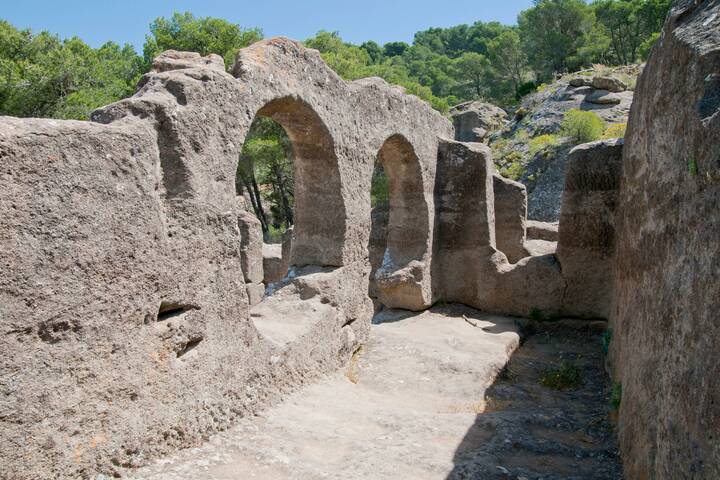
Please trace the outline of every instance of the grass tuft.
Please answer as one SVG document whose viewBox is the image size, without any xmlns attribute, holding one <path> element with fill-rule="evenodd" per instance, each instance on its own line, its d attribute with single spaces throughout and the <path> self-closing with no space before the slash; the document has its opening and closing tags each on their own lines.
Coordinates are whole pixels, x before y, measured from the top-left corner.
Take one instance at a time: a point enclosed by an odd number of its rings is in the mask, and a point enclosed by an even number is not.
<svg viewBox="0 0 720 480">
<path fill-rule="evenodd" d="M 543 372 L 539 379 L 539 383 L 544 386 L 556 390 L 565 390 L 579 388 L 583 384 L 580 370 L 577 366 L 563 361 L 558 368 L 548 369 Z"/>
</svg>

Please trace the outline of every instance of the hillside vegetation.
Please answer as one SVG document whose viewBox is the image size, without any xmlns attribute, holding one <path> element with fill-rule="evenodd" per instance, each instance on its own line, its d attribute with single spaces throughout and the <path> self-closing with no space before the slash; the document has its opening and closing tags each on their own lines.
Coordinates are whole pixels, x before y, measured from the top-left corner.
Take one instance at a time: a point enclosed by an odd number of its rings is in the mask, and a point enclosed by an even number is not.
<svg viewBox="0 0 720 480">
<path fill-rule="evenodd" d="M 657 37 L 671 0 L 597 0 L 589 4 L 581 0 L 536 0 L 533 6 L 519 14 L 517 25 L 509 26 L 494 22 L 478 22 L 417 32 L 412 43 L 392 42 L 382 45 L 369 41 L 357 46 L 343 42 L 339 33 L 322 31 L 305 42 L 307 46 L 318 49 L 328 64 L 345 79 L 379 76 L 430 102 L 437 109 L 444 112 L 451 106 L 463 101 L 481 98 L 500 104 L 511 103 L 558 73 L 575 71 L 595 63 L 610 65 L 631 64 L 644 57 Z M 93 109 L 131 94 L 139 77 L 149 70 L 153 56 L 166 49 L 196 51 L 204 55 L 215 53 L 223 56 L 228 67 L 232 64 L 236 51 L 262 38 L 262 30 L 244 27 L 218 18 L 196 17 L 189 13 L 176 13 L 170 18 L 158 18 L 150 26 L 141 55 L 128 45 L 122 47 L 111 41 L 95 50 L 76 37 L 63 40 L 49 32 L 32 33 L 0 20 L 0 115 L 85 119 Z"/>
<path fill-rule="evenodd" d="M 624 65 L 643 59 L 657 36 L 669 8 L 670 0 L 597 0 L 589 4 L 582 0 L 535 0 L 533 6 L 519 14 L 516 25 L 504 25 L 498 22 L 479 22 L 416 32 L 412 43 L 392 42 L 381 45 L 371 40 L 357 46 L 343 41 L 338 32 L 321 31 L 304 42 L 307 46 L 318 50 L 330 67 L 347 81 L 376 75 L 427 101 L 437 110 L 444 113 L 460 102 L 481 99 L 506 107 L 519 106 L 521 99 L 562 74 L 595 64 Z M 110 42 L 93 49 L 77 37 L 61 39 L 53 33 L 22 30 L 0 19 L 0 115 L 86 120 L 94 109 L 133 94 L 139 78 L 150 70 L 153 57 L 168 49 L 220 54 L 229 69 L 238 50 L 264 38 L 259 28 L 246 28 L 219 18 L 197 17 L 185 12 L 151 22 L 141 55 L 131 46 Z M 267 236 L 292 224 L 293 178 L 290 144 L 282 128 L 265 123 L 254 125 L 248 137 L 238 172 L 238 193 L 248 195 Z M 502 158 L 506 175 L 517 177 L 527 171 L 519 162 Z M 533 149 L 544 149 L 536 139 Z"/>
</svg>

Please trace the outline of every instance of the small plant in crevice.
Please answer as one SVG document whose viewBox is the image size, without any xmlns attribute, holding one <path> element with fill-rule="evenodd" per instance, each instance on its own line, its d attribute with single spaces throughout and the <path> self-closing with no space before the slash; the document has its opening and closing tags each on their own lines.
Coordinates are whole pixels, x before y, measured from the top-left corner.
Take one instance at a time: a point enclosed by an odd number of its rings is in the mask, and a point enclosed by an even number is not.
<svg viewBox="0 0 720 480">
<path fill-rule="evenodd" d="M 626 131 L 627 127 L 627 123 L 615 123 L 608 126 L 602 136 L 602 139 L 624 138 Z"/>
<path fill-rule="evenodd" d="M 554 147 L 558 146 L 560 143 L 560 138 L 556 135 L 549 134 L 545 134 L 532 138 L 529 142 L 529 146 L 528 146 L 530 155 L 534 157 L 540 152 L 547 153 Z"/>
<path fill-rule="evenodd" d="M 696 176 L 698 175 L 698 166 L 696 161 L 693 157 L 688 160 L 688 170 L 691 175 Z"/>
<path fill-rule="evenodd" d="M 582 386 L 581 370 L 576 365 L 563 361 L 559 367 L 544 370 L 539 378 L 539 382 L 542 386 L 556 390 L 566 390 L 578 388 Z"/>
<path fill-rule="evenodd" d="M 543 315 L 541 310 L 535 307 L 530 310 L 529 314 L 529 318 L 536 321 L 539 321 L 543 319 Z"/>
<path fill-rule="evenodd" d="M 359 380 L 359 376 L 358 365 L 360 355 L 363 353 L 363 347 L 361 346 L 354 351 L 352 355 L 345 375 L 353 384 L 357 384 Z"/>
<path fill-rule="evenodd" d="M 612 386 L 610 394 L 610 406 L 613 411 L 618 411 L 621 403 L 622 393 L 622 384 L 618 382 L 614 382 Z"/>
<path fill-rule="evenodd" d="M 611 341 L 612 341 L 612 332 L 613 334 L 612 328 L 608 328 L 603 332 L 602 336 L 602 340 L 603 350 L 606 355 L 608 354 Z"/>
<path fill-rule="evenodd" d="M 521 163 L 511 163 L 506 166 L 501 168 L 499 173 L 504 177 L 516 181 L 520 179 L 524 173 L 525 169 Z"/>
</svg>

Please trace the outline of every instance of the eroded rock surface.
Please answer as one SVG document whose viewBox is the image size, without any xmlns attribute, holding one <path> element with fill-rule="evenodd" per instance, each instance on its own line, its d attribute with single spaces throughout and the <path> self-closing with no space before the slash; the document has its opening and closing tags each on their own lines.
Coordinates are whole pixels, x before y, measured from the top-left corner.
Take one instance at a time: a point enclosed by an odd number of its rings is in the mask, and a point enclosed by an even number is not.
<svg viewBox="0 0 720 480">
<path fill-rule="evenodd" d="M 455 140 L 466 142 L 483 142 L 491 133 L 502 130 L 507 123 L 508 119 L 507 113 L 497 106 L 487 103 L 476 101 L 462 103 L 452 108 L 449 113 L 452 119 L 455 130 Z"/>
<path fill-rule="evenodd" d="M 368 292 L 369 185 L 377 154 L 389 138 L 402 138 L 413 152 L 422 187 L 433 184 L 439 136 L 452 136 L 452 125 L 427 104 L 378 78 L 346 83 L 327 67 L 317 52 L 284 38 L 261 41 L 239 53 L 232 74 L 226 73 L 219 57 L 168 51 L 159 57 L 134 96 L 96 111 L 91 122 L 3 118 L 0 122 L 0 205 L 6 213 L 0 221 L 0 329 L 4 360 L 0 365 L 3 396 L 0 419 L 0 463 L 19 478 L 89 477 L 97 473 L 113 476 L 119 468 L 139 465 L 158 455 L 193 445 L 323 373 L 334 370 L 351 356 L 353 346 L 366 341 L 373 308 Z M 295 275 L 279 293 L 288 301 L 322 299 L 327 326 L 313 351 L 284 350 L 259 333 L 247 311 L 261 294 L 255 259 L 248 258 L 238 220 L 242 212 L 235 195 L 235 169 L 243 140 L 256 114 L 271 117 L 286 129 L 295 149 L 297 215 L 292 254 Z M 413 257 L 394 257 L 397 270 L 431 253 L 434 210 L 432 196 L 422 195 L 427 228 Z"/>
<path fill-rule="evenodd" d="M 563 297 L 563 312 L 571 312 L 575 316 L 590 318 L 607 318 L 612 298 L 612 277 L 615 242 L 615 219 L 622 164 L 623 141 L 615 139 L 590 143 L 577 146 L 571 151 L 568 159 L 558 236 L 557 257 L 561 264 L 563 277 L 568 285 Z"/>
<path fill-rule="evenodd" d="M 614 283 L 615 294 L 611 317 L 613 336 L 611 349 L 616 381 L 622 389 L 619 423 L 619 439 L 628 478 L 673 478 L 720 479 L 720 382 L 720 364 L 715 353 L 720 347 L 720 280 L 720 216 L 720 21 L 720 2 L 716 0 L 676 2 L 639 80 L 624 149 L 623 174 L 619 196 Z"/>
<path fill-rule="evenodd" d="M 495 226 L 496 242 L 498 249 L 505 253 L 510 262 L 514 263 L 528 255 L 524 247 L 526 236 L 527 206 L 527 193 L 524 185 L 495 174 L 493 178 Z"/>
</svg>

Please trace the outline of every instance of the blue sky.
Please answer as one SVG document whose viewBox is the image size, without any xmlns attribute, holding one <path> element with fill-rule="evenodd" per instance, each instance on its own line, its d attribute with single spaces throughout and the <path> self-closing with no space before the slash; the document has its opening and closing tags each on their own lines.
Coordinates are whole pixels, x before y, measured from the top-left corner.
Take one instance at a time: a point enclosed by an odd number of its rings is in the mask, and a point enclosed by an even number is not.
<svg viewBox="0 0 720 480">
<path fill-rule="evenodd" d="M 78 36 L 95 48 L 110 39 L 118 43 L 132 43 L 140 52 L 149 23 L 158 16 L 169 16 L 175 11 L 189 11 L 198 16 L 214 16 L 224 18 L 245 27 L 260 27 L 266 36 L 282 35 L 301 40 L 313 35 L 320 29 L 339 31 L 344 40 L 355 43 L 373 39 L 381 44 L 390 41 L 412 41 L 414 32 L 431 27 L 443 27 L 480 20 L 514 24 L 518 12 L 530 6 L 532 0 L 397 0 L 357 0 L 350 2 L 335 0 L 234 0 L 144 0 L 0 0 L 0 18 L 9 21 L 18 28 L 30 28 L 34 31 L 49 30 L 63 37 Z"/>
</svg>

